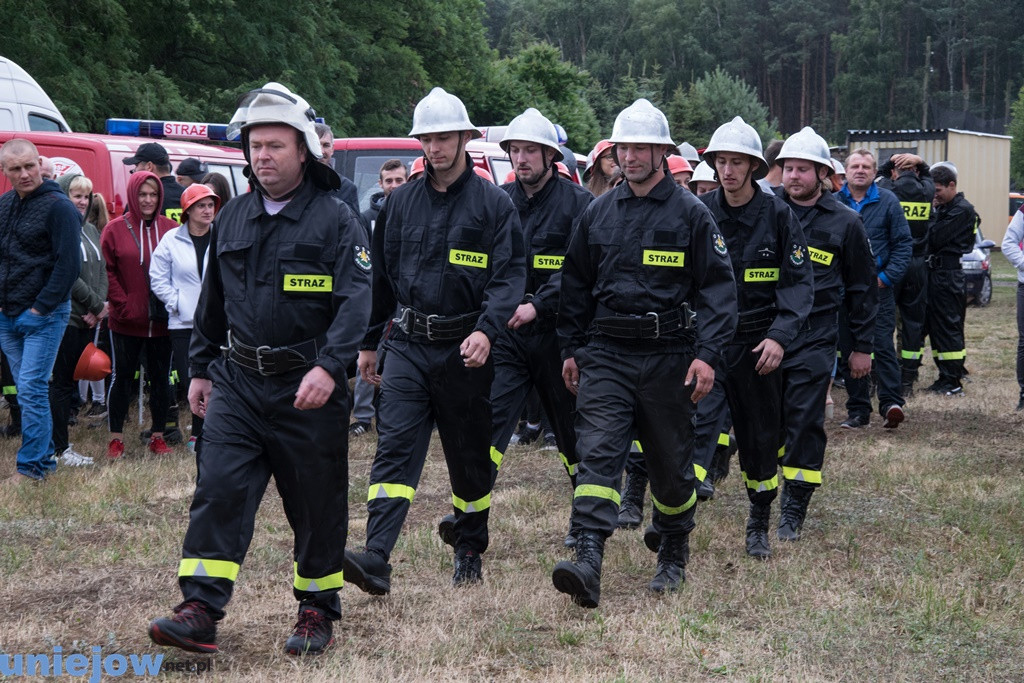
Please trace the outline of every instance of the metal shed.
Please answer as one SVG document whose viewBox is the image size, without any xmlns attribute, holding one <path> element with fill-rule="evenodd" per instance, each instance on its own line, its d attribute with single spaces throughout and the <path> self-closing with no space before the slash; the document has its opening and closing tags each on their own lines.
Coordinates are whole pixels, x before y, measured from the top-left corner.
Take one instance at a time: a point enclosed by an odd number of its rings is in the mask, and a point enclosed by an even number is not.
<svg viewBox="0 0 1024 683">
<path fill-rule="evenodd" d="M 955 129 L 937 129 L 933 130 L 849 130 L 847 137 L 848 152 L 861 146 L 873 151 L 880 165 L 895 153 L 911 152 L 921 156 L 929 165 L 942 161 L 951 161 L 958 169 L 958 188 L 975 207 L 982 220 L 981 229 L 985 237 L 1000 244 L 1006 232 L 1010 167 L 1010 137 Z"/>
</svg>

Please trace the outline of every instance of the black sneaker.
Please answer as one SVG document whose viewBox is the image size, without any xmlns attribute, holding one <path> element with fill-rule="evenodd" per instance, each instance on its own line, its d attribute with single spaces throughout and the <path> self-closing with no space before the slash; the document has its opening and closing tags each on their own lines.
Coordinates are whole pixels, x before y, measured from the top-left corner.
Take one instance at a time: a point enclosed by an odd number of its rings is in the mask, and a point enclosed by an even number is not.
<svg viewBox="0 0 1024 683">
<path fill-rule="evenodd" d="M 840 424 L 840 427 L 846 429 L 855 429 L 867 427 L 869 423 L 869 417 L 859 416 L 851 416 Z"/>
<path fill-rule="evenodd" d="M 94 403 L 91 406 L 89 410 L 85 413 L 85 417 L 91 419 L 99 419 L 107 417 L 108 413 L 107 407 L 105 403 Z"/>
<path fill-rule="evenodd" d="M 554 433 L 548 430 L 544 435 L 543 440 L 544 444 L 541 450 L 558 450 L 557 441 Z"/>
<path fill-rule="evenodd" d="M 372 425 L 368 422 L 358 421 L 351 424 L 349 428 L 349 436 L 361 436 L 368 433 L 372 430 Z"/>
<path fill-rule="evenodd" d="M 216 637 L 216 624 L 209 614 L 207 606 L 199 601 L 186 601 L 175 607 L 173 616 L 166 618 L 159 618 L 152 621 L 149 627 L 149 635 L 152 641 L 159 645 L 176 647 L 188 651 L 208 654 L 217 652 Z"/>
<path fill-rule="evenodd" d="M 541 429 L 539 424 L 535 426 L 527 424 L 521 431 L 518 439 L 516 443 L 519 445 L 528 445 L 539 438 L 541 434 Z"/>
<path fill-rule="evenodd" d="M 452 587 L 465 587 L 482 582 L 482 559 L 478 552 L 470 550 L 457 552 L 455 559 L 455 567 L 452 582 Z"/>
<path fill-rule="evenodd" d="M 390 591 L 390 585 L 391 565 L 387 563 L 381 555 L 364 549 L 362 552 L 345 551 L 343 567 L 345 579 L 363 591 L 371 595 L 387 595 Z"/>
<path fill-rule="evenodd" d="M 332 632 L 332 622 L 321 609 L 310 606 L 300 606 L 298 620 L 291 635 L 286 642 L 284 650 L 287 654 L 296 655 L 317 655 L 321 654 L 334 643 Z"/>
</svg>

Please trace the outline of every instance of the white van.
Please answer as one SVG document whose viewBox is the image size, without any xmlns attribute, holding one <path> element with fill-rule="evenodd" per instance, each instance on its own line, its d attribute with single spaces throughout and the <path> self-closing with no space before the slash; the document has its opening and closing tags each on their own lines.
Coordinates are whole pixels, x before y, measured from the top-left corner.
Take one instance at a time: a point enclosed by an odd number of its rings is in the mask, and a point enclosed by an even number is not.
<svg viewBox="0 0 1024 683">
<path fill-rule="evenodd" d="M 69 132 L 70 128 L 48 95 L 28 73 L 14 62 L 0 55 L 0 130 L 11 131 L 28 131 Z"/>
</svg>

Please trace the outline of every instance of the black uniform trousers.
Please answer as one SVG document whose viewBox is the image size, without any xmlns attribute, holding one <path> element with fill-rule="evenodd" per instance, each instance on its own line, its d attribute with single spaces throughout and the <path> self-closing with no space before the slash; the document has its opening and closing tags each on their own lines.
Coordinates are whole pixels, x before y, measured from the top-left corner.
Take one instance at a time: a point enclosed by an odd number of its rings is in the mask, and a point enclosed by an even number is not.
<svg viewBox="0 0 1024 683">
<path fill-rule="evenodd" d="M 426 458 L 432 427 L 436 424 L 448 467 L 455 518 L 456 551 L 471 550 L 481 554 L 487 549 L 492 465 L 490 454 L 492 415 L 490 395 L 494 374 L 493 357 L 483 367 L 467 368 L 461 355 L 459 341 L 429 344 L 394 338 L 386 341 L 377 413 L 379 440 L 369 479 L 367 538 L 366 547 L 388 558 L 393 550 L 415 493 Z"/>
<path fill-rule="evenodd" d="M 959 268 L 953 269 L 931 269 L 929 273 L 927 321 L 926 325 L 934 359 L 939 371 L 939 380 L 947 385 L 959 387 L 964 373 L 964 362 L 966 355 L 964 333 L 964 315 L 966 304 L 963 269 Z"/>
<path fill-rule="evenodd" d="M 663 536 L 688 534 L 694 527 L 695 479 L 692 466 L 694 405 L 690 399 L 693 389 L 682 384 L 694 355 L 692 349 L 632 355 L 616 349 L 588 346 L 576 350 L 574 357 L 581 374 L 577 402 L 577 452 L 580 457 L 573 507 L 573 516 L 580 529 L 610 536 L 616 527 L 620 500 L 620 482 L 634 432 L 643 446 L 643 456 L 650 479 L 654 527 Z"/>
<path fill-rule="evenodd" d="M 78 392 L 77 382 L 73 377 L 76 366 L 84 349 L 93 338 L 95 330 L 88 328 L 80 328 L 69 324 L 66 328 L 60 344 L 53 368 L 49 389 L 50 407 L 53 421 L 52 440 L 55 455 L 60 456 L 69 446 L 68 422 L 74 397 Z"/>
<path fill-rule="evenodd" d="M 782 441 L 781 431 L 782 419 L 782 374 L 779 369 L 765 375 L 759 375 L 755 367 L 760 355 L 751 352 L 764 336 L 758 335 L 756 339 L 744 339 L 738 335 L 726 348 L 726 370 L 723 383 L 733 423 L 743 481 L 750 501 L 757 504 L 770 504 L 778 494 L 778 464 L 779 448 Z"/>
<path fill-rule="evenodd" d="M 820 486 L 827 438 L 824 426 L 825 403 L 835 358 L 838 337 L 836 317 L 834 313 L 830 319 L 821 315 L 807 322 L 785 355 L 778 371 L 782 375 L 783 391 L 782 418 L 784 442 L 780 460 L 784 479 L 788 482 L 797 482 L 811 486 Z"/>
<path fill-rule="evenodd" d="M 898 324 L 897 329 L 900 351 L 900 359 L 903 385 L 911 384 L 917 380 L 923 352 L 925 322 L 927 307 L 928 279 L 928 269 L 924 255 L 912 257 L 904 278 L 900 284 L 895 287 L 896 304 L 898 309 Z"/>
<path fill-rule="evenodd" d="M 126 335 L 111 331 L 112 361 L 113 372 L 107 400 L 109 429 L 113 433 L 122 433 L 131 399 L 134 380 L 138 377 L 141 353 L 145 352 L 147 376 L 150 385 L 149 404 L 152 420 L 152 431 L 161 433 L 165 430 L 170 398 L 169 376 L 171 359 L 170 336 L 152 337 L 141 337 Z"/>
<path fill-rule="evenodd" d="M 872 368 L 877 380 L 877 388 L 879 412 L 883 417 L 891 405 L 903 406 L 906 402 L 902 396 L 902 384 L 900 366 L 896 356 L 893 340 L 893 334 L 895 327 L 895 300 L 894 289 L 887 287 L 878 287 L 878 305 L 875 321 L 873 341 Z M 846 384 L 848 394 L 847 409 L 849 417 L 858 416 L 868 419 L 872 411 L 870 391 L 870 381 L 868 377 L 856 379 L 848 376 Z M 848 359 L 851 349 L 845 347 L 842 352 Z"/>
<path fill-rule="evenodd" d="M 540 321 L 535 322 L 520 329 L 503 331 L 497 338 L 491 352 L 494 364 L 494 378 L 491 394 L 493 419 L 491 459 L 493 463 L 492 488 L 512 435 L 525 406 L 530 389 L 535 388 L 556 440 L 560 457 L 574 489 L 578 459 L 576 454 L 575 409 L 575 398 L 566 388 L 561 373 L 562 368 L 557 337 L 553 328 L 530 329 Z"/>
<path fill-rule="evenodd" d="M 710 393 L 697 404 L 695 419 L 695 437 L 694 470 L 696 478 L 700 481 L 704 481 L 711 467 L 716 449 L 720 446 L 728 446 L 729 438 L 728 433 L 731 427 L 731 418 L 722 378 L 716 374 L 716 380 Z"/>
<path fill-rule="evenodd" d="M 293 592 L 297 600 L 323 608 L 330 619 L 340 619 L 340 603 L 337 593 L 343 584 L 342 568 L 347 535 L 348 474 L 346 417 L 347 387 L 340 382 L 326 404 L 319 409 L 299 411 L 292 405 L 305 368 L 267 378 L 221 358 L 208 366 L 213 385 L 201 441 L 203 445 L 202 456 L 197 458 L 199 471 L 178 577 L 185 600 L 200 600 L 209 605 L 215 618 L 221 618 L 233 591 L 235 580 L 252 538 L 255 516 L 269 480 L 273 476 L 294 536 L 294 569 Z"/>
</svg>

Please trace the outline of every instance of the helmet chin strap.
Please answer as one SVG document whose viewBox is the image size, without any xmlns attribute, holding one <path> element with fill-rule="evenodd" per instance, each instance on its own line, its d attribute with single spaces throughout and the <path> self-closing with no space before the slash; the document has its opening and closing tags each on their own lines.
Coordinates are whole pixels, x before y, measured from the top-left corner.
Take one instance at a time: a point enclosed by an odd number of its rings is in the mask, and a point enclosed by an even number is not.
<svg viewBox="0 0 1024 683">
<path fill-rule="evenodd" d="M 667 175 L 668 170 L 667 165 L 667 156 L 662 148 L 662 159 L 658 164 L 654 164 L 653 159 L 654 152 L 652 144 L 651 157 L 652 162 L 650 171 L 642 180 L 636 181 L 627 181 L 636 185 L 641 185 L 644 183 L 657 173 L 659 169 L 665 171 Z"/>
</svg>

